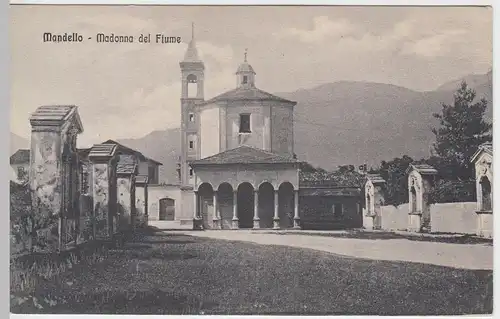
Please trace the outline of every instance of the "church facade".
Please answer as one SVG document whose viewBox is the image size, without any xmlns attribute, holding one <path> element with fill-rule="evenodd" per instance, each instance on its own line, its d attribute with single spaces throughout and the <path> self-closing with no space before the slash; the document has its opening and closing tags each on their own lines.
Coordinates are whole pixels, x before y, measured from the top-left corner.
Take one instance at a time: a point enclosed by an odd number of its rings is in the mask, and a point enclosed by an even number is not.
<svg viewBox="0 0 500 319">
<path fill-rule="evenodd" d="M 362 175 L 346 179 L 346 175 L 301 172 L 301 162 L 296 159 L 294 152 L 294 109 L 297 103 L 258 89 L 255 70 L 248 61 L 246 52 L 239 66 L 235 67 L 235 88 L 206 100 L 204 94 L 205 66 L 198 54 L 194 34 L 183 59 L 180 63 L 182 81 L 181 100 L 181 153 L 178 169 L 182 204 L 181 211 L 175 218 L 182 225 L 192 224 L 194 229 L 213 229 L 270 228 L 274 229 L 297 228 L 330 228 L 356 227 L 362 225 L 361 208 Z M 351 181 L 348 186 L 344 180 Z M 306 223 L 301 223 L 302 217 Z"/>
</svg>

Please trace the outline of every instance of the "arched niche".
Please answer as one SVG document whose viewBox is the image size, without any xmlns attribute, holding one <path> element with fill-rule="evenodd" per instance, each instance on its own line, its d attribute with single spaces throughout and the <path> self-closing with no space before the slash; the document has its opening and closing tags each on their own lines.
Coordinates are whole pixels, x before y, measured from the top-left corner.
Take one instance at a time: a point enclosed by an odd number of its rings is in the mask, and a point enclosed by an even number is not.
<svg viewBox="0 0 500 319">
<path fill-rule="evenodd" d="M 409 202 L 408 209 L 409 219 L 408 230 L 415 232 L 427 232 L 431 230 L 431 221 L 429 195 L 434 185 L 434 181 L 437 171 L 432 166 L 425 164 L 411 164 L 408 168 L 406 172 L 408 175 L 408 190 Z"/>
<path fill-rule="evenodd" d="M 365 211 L 365 215 L 363 219 L 363 224 L 364 228 L 369 229 L 381 229 L 381 206 L 383 206 L 385 202 L 385 180 L 381 176 L 374 174 L 369 174 L 366 176 L 366 180 L 364 188 Z"/>
</svg>

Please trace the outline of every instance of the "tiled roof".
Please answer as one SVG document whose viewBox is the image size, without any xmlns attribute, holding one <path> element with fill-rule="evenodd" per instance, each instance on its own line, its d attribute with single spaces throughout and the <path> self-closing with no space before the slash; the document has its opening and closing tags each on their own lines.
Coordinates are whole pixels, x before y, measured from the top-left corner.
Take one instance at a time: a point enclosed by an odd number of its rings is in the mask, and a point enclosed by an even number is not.
<svg viewBox="0 0 500 319">
<path fill-rule="evenodd" d="M 137 177 L 136 175 L 135 182 L 137 184 L 147 184 L 148 182 L 148 176 L 144 175 L 138 175 Z"/>
<path fill-rule="evenodd" d="M 318 187 L 331 187 L 338 188 L 342 187 L 349 188 L 359 188 L 363 186 L 365 181 L 365 176 L 361 174 L 354 171 L 348 172 L 326 172 L 318 171 L 316 172 L 300 172 L 299 179 L 299 187 L 305 187 L 309 188 Z"/>
<path fill-rule="evenodd" d="M 41 106 L 31 115 L 30 120 L 34 120 L 38 121 L 39 120 L 58 121 L 62 121 L 69 117 L 69 116 L 74 109 L 77 107 L 73 105 L 54 105 L 52 106 Z"/>
<path fill-rule="evenodd" d="M 29 119 L 32 124 L 38 123 L 39 124 L 44 123 L 44 125 L 62 125 L 64 121 L 69 120 L 73 118 L 75 122 L 74 123 L 79 132 L 83 132 L 83 128 L 81 120 L 77 111 L 78 107 L 74 105 L 48 105 L 46 106 L 40 106 L 36 111 L 32 113 Z"/>
<path fill-rule="evenodd" d="M 116 150 L 116 145 L 114 144 L 96 144 L 94 145 L 93 145 L 89 153 L 89 157 L 112 156 L 113 156 Z"/>
<path fill-rule="evenodd" d="M 221 94 L 201 104 L 207 104 L 216 102 L 221 101 L 237 101 L 246 100 L 269 101 L 276 101 L 290 103 L 295 105 L 296 102 L 288 100 L 264 91 L 259 89 L 255 87 L 240 87 Z"/>
<path fill-rule="evenodd" d="M 296 159 L 276 154 L 245 145 L 238 146 L 239 147 L 225 151 L 209 157 L 191 162 L 190 165 L 233 164 L 255 164 L 278 163 L 294 163 L 298 162 Z"/>
<path fill-rule="evenodd" d="M 119 155 L 119 157 L 117 165 L 117 174 L 133 174 L 136 172 L 137 164 L 134 156 L 132 155 Z"/>
<path fill-rule="evenodd" d="M 10 158 L 10 164 L 24 164 L 29 163 L 30 159 L 30 150 L 28 149 L 18 149 Z"/>
<path fill-rule="evenodd" d="M 406 171 L 407 175 L 411 170 L 415 170 L 418 172 L 423 175 L 434 175 L 438 173 L 436 169 L 432 166 L 427 164 L 410 164 Z"/>
<path fill-rule="evenodd" d="M 102 143 L 105 144 L 113 144 L 117 145 L 118 149 L 127 152 L 135 154 L 142 160 L 145 161 L 149 161 L 154 163 L 158 165 L 163 165 L 162 163 L 152 159 L 145 156 L 140 152 L 136 150 L 130 148 L 113 140 L 108 140 Z"/>
</svg>

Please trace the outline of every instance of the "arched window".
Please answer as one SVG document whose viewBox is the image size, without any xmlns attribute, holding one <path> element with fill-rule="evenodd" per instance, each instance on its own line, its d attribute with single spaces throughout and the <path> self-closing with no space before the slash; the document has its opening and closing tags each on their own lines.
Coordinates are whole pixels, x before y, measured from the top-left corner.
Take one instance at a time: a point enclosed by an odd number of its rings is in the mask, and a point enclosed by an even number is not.
<svg viewBox="0 0 500 319">
<path fill-rule="evenodd" d="M 411 200 L 410 204 L 411 206 L 411 212 L 416 212 L 417 210 L 417 196 L 416 192 L 415 187 L 411 187 Z"/>
<path fill-rule="evenodd" d="M 187 94 L 188 98 L 193 98 L 197 96 L 198 84 L 197 78 L 196 75 L 192 74 L 189 74 L 187 77 Z"/>
<path fill-rule="evenodd" d="M 480 201 L 481 199 L 481 210 L 484 211 L 491 211 L 492 209 L 491 188 L 491 184 L 487 177 L 483 176 L 480 181 L 481 191 L 482 195 Z"/>
</svg>

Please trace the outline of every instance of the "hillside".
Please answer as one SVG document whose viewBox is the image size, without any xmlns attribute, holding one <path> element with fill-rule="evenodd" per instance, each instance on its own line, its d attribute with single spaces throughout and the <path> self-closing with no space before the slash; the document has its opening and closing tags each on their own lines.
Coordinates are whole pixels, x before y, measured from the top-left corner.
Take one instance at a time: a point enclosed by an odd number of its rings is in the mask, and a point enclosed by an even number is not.
<svg viewBox="0 0 500 319">
<path fill-rule="evenodd" d="M 29 140 L 25 138 L 19 136 L 11 132 L 10 135 L 10 155 L 11 155 L 17 151 L 19 149 L 25 149 L 29 148 Z"/>
<path fill-rule="evenodd" d="M 338 165 L 366 163 L 370 166 L 376 166 L 383 160 L 388 160 L 406 154 L 417 159 L 427 156 L 434 140 L 430 127 L 437 124 L 431 113 L 441 111 L 441 103 L 453 103 L 453 93 L 458 87 L 462 79 L 442 84 L 436 91 L 420 92 L 393 85 L 367 82 L 339 82 L 322 85 L 311 89 L 300 89 L 294 92 L 276 93 L 281 96 L 298 102 L 295 111 L 295 151 L 299 159 L 307 161 L 314 165 L 330 170 L 336 169 Z M 124 139 L 116 141 L 142 152 L 147 156 L 164 163 L 160 171 L 160 180 L 172 183 L 177 182 L 176 164 L 179 153 L 180 133 L 178 128 L 156 131 L 138 139 Z M 465 77 L 478 94 L 478 98 L 484 97 L 489 101 L 488 118 L 492 120 L 492 73 L 481 75 L 472 75 Z M 11 146 L 25 143 L 14 136 L 11 140 Z"/>
</svg>

